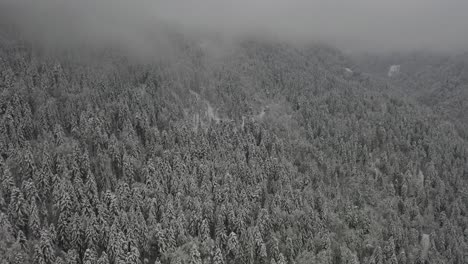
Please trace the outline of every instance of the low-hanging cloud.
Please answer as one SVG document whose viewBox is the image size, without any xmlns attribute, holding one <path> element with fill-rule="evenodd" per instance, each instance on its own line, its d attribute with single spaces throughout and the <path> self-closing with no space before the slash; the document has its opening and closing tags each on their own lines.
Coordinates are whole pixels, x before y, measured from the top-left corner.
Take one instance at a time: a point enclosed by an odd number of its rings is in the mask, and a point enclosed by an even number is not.
<svg viewBox="0 0 468 264">
<path fill-rule="evenodd" d="M 0 16 L 3 23 L 13 22 L 28 34 L 52 43 L 63 43 L 81 41 L 90 43 L 117 42 L 144 47 L 147 41 L 146 34 L 161 31 L 161 25 L 175 26 L 184 32 L 213 32 L 230 36 L 255 35 L 263 34 L 291 41 L 314 41 L 327 42 L 349 51 L 397 51 L 421 49 L 443 51 L 466 51 L 468 47 L 468 35 L 465 31 L 468 27 L 468 1 L 464 0 L 235 0 L 60 0 L 0 0 Z"/>
</svg>

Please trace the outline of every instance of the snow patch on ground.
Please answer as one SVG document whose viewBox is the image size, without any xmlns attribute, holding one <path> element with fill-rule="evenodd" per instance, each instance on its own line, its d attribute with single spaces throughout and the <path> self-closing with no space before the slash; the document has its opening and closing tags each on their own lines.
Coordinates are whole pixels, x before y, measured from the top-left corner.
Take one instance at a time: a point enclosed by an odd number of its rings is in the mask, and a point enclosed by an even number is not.
<svg viewBox="0 0 468 264">
<path fill-rule="evenodd" d="M 197 101 L 200 100 L 200 95 L 196 92 L 190 89 L 189 91 L 194 97 L 195 95 L 195 97 Z"/>
<path fill-rule="evenodd" d="M 263 107 L 261 111 L 256 117 L 258 120 L 262 120 L 264 118 L 265 114 L 265 110 Z"/>
<path fill-rule="evenodd" d="M 210 119 L 215 121 L 217 123 L 221 120 L 218 116 L 215 111 L 211 105 L 208 101 L 205 101 L 205 102 L 207 106 L 207 114 Z"/>
<path fill-rule="evenodd" d="M 400 65 L 391 65 L 388 72 L 388 77 L 393 77 L 399 74 L 400 72 Z"/>
<path fill-rule="evenodd" d="M 208 125 L 209 123 L 213 122 L 217 123 L 222 122 L 229 122 L 233 120 L 221 117 L 220 116 L 216 108 L 212 106 L 210 102 L 204 98 L 198 93 L 192 90 L 189 90 L 190 94 L 193 96 L 191 109 L 188 109 L 187 112 L 191 114 L 192 121 L 195 125 L 194 126 L 195 129 L 198 129 L 199 124 L 204 127 Z"/>
<path fill-rule="evenodd" d="M 349 68 L 345 67 L 347 68 L 344 68 L 344 76 L 350 78 L 348 77 L 352 77 L 354 75 L 354 71 Z"/>
<path fill-rule="evenodd" d="M 421 254 L 421 258 L 422 260 L 426 260 L 430 246 L 430 238 L 429 234 L 424 234 L 422 235 L 421 244 L 422 249 Z"/>
</svg>

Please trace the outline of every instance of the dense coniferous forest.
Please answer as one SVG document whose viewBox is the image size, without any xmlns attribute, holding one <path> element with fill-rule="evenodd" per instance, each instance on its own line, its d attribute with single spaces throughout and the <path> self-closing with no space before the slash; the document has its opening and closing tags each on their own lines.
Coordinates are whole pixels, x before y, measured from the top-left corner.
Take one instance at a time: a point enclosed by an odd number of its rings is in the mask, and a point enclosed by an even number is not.
<svg viewBox="0 0 468 264">
<path fill-rule="evenodd" d="M 242 40 L 216 56 L 197 41 L 177 37 L 174 58 L 146 61 L 133 60 L 116 50 L 80 52 L 48 52 L 26 42 L 4 37 L 0 42 L 0 263 L 74 264 L 153 263 L 169 264 L 294 263 L 353 264 L 468 263 L 468 143 L 452 119 L 416 100 L 395 95 L 391 89 L 403 89 L 407 82 L 398 83 L 358 71 L 351 59 L 333 48 L 322 45 L 299 47 L 274 41 Z"/>
</svg>

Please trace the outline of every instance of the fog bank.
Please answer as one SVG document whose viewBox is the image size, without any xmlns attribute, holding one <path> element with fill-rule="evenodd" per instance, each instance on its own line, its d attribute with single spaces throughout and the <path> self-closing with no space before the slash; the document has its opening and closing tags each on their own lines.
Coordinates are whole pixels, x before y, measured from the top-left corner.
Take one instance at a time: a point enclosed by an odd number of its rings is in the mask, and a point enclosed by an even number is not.
<svg viewBox="0 0 468 264">
<path fill-rule="evenodd" d="M 330 43 L 346 51 L 367 51 L 371 52 L 390 51 L 429 50 L 449 52 L 459 52 L 468 50 L 468 35 L 465 31 L 468 27 L 468 0 L 395 0 L 391 1 L 373 0 L 180 0 L 0 0 L 0 20 L 3 24 L 13 23 L 19 26 L 28 36 L 37 38 L 52 44 L 66 44 L 72 42 L 101 43 L 119 43 L 141 49 L 148 45 L 148 36 L 153 36 L 150 40 L 161 39 L 160 31 L 169 27 L 176 27 L 186 34 L 215 33 L 227 36 L 264 35 L 295 42 L 317 41 Z"/>
</svg>

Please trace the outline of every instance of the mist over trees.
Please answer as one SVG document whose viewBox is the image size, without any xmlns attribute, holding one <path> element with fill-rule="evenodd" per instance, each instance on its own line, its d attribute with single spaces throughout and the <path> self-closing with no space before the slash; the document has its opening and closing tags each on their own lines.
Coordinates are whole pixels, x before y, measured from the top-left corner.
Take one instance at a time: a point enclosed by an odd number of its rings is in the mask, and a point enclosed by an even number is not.
<svg viewBox="0 0 468 264">
<path fill-rule="evenodd" d="M 274 38 L 291 43 L 323 42 L 334 45 L 347 52 L 382 52 L 424 50 L 443 52 L 467 52 L 468 36 L 464 33 L 468 27 L 468 2 L 460 0 L 393 0 L 389 1 L 359 0 L 346 1 L 338 0 L 239 0 L 235 1 L 227 0 L 131 0 L 0 0 L 0 22 L 8 21 L 18 25 L 27 37 L 45 42 L 48 46 L 60 44 L 70 46 L 77 42 L 98 45 L 103 44 L 107 45 L 118 42 L 135 52 L 148 47 L 148 35 L 170 26 L 189 34 L 214 33 L 229 37 L 260 36 Z M 149 49 L 144 53 L 147 55 L 156 51 Z"/>
<path fill-rule="evenodd" d="M 132 4 L 122 0 L 75 1 L 63 0 L 0 1 L 0 264 L 21 263 L 48 264 L 230 264 L 239 263 L 262 264 L 360 264 L 468 263 L 468 181 L 467 58 L 460 47 L 465 38 L 435 38 L 426 48 L 437 50 L 444 45 L 444 52 L 405 53 L 430 36 L 422 30 L 421 36 L 392 42 L 392 30 L 408 22 L 411 13 L 416 21 L 406 32 L 437 27 L 439 21 L 421 25 L 442 7 L 437 1 L 424 1 L 428 17 L 421 18 L 415 10 L 423 1 L 411 0 L 403 9 L 400 0 L 379 5 L 366 0 L 357 0 L 353 4 L 330 1 L 325 4 L 295 0 L 286 6 L 279 1 L 253 0 L 248 10 L 246 0 L 231 4 L 226 1 L 173 2 L 139 0 Z M 399 54 L 374 53 L 375 42 L 361 34 L 365 27 L 345 35 L 340 23 L 331 23 L 328 31 L 323 28 L 327 16 L 340 8 L 347 7 L 346 28 L 352 28 L 379 16 L 383 19 L 368 27 L 386 25 L 387 35 L 380 50 L 399 49 Z M 465 3 L 449 0 L 439 14 L 453 14 L 452 29 L 432 36 L 454 36 L 466 20 L 459 15 Z M 365 55 L 343 53 L 328 42 L 353 49 L 354 44 L 370 51 Z M 366 17 L 356 18 L 362 5 L 376 10 Z M 403 15 L 392 26 L 384 12 Z M 387 75 L 391 65 L 400 65 L 398 73 Z M 272 21 L 295 13 L 290 22 Z M 227 15 L 245 13 L 244 20 Z M 309 34 L 304 33 L 307 24 L 312 23 Z"/>
</svg>

